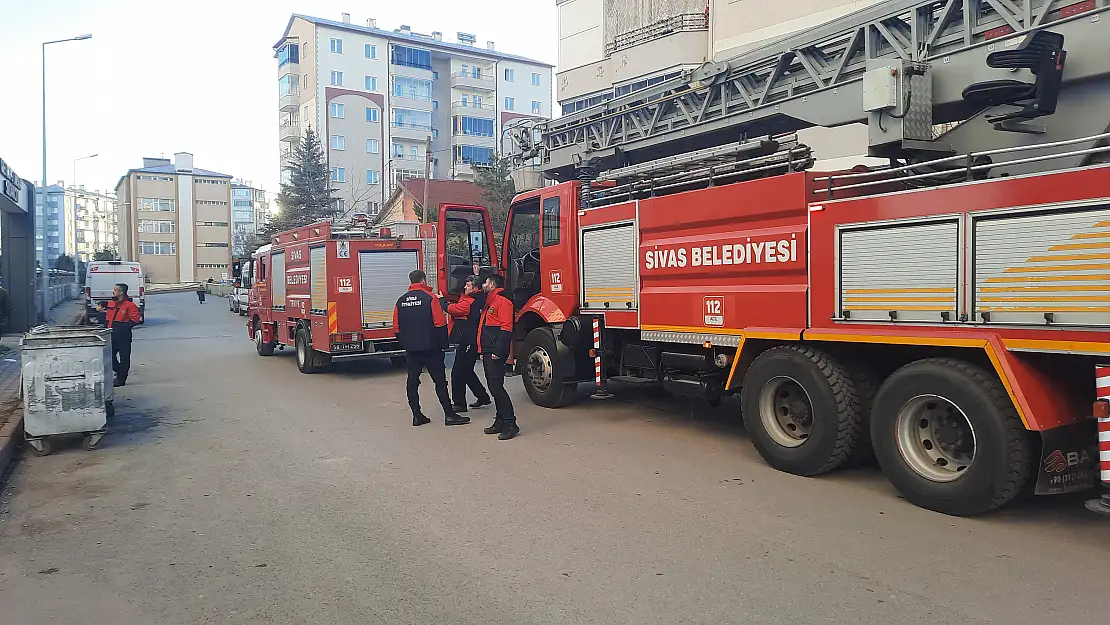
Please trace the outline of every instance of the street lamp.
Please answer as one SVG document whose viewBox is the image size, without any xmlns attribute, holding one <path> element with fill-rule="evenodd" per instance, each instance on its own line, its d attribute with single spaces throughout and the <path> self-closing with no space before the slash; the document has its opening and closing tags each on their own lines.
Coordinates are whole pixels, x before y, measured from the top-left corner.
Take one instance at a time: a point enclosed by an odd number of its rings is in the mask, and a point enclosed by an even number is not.
<svg viewBox="0 0 1110 625">
<path fill-rule="evenodd" d="M 49 41 L 42 43 L 42 175 L 41 180 L 43 204 L 42 214 L 45 215 L 45 207 L 48 184 L 47 183 L 47 144 L 46 121 L 46 45 L 74 41 L 80 41 L 90 39 L 93 34 L 83 34 L 75 37 Z M 48 274 L 47 264 L 45 255 L 46 241 L 44 224 L 43 250 L 39 255 L 39 262 L 43 269 L 44 278 Z M 48 281 L 42 287 L 42 315 L 45 316 L 47 310 L 46 301 L 46 290 Z"/>
<path fill-rule="evenodd" d="M 75 285 L 78 281 L 77 271 L 79 258 L 78 239 L 78 208 L 77 203 L 78 191 L 78 187 L 76 179 L 76 166 L 77 162 L 98 157 L 98 152 L 94 154 L 74 159 L 73 164 L 73 175 L 71 182 L 74 190 L 72 223 L 74 231 L 73 235 L 74 251 L 74 279 Z"/>
</svg>

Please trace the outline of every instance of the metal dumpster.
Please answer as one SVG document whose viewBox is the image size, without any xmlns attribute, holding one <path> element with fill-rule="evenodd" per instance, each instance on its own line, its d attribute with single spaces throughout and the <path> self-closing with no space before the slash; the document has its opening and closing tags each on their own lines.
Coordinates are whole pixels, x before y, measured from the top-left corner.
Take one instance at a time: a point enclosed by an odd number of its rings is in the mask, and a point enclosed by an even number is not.
<svg viewBox="0 0 1110 625">
<path fill-rule="evenodd" d="M 39 326 L 24 335 L 22 342 L 22 386 L 24 406 L 24 429 L 29 448 L 37 455 L 45 455 L 51 452 L 50 435 L 83 433 L 85 449 L 94 449 L 103 435 L 107 417 L 113 414 L 111 330 L 77 326 Z"/>
</svg>

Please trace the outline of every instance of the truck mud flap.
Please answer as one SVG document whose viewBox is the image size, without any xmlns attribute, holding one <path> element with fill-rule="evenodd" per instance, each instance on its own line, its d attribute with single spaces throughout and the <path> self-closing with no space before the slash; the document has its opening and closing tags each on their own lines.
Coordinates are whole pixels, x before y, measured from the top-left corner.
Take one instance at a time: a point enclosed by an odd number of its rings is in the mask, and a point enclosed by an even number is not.
<svg viewBox="0 0 1110 625">
<path fill-rule="evenodd" d="M 1098 473 L 1098 457 L 1096 427 L 1094 420 L 1085 420 L 1077 423 L 1048 430 L 1041 432 L 1043 446 L 1041 460 L 1037 472 L 1036 495 L 1053 495 L 1077 492 L 1091 489 L 1096 486 Z"/>
</svg>

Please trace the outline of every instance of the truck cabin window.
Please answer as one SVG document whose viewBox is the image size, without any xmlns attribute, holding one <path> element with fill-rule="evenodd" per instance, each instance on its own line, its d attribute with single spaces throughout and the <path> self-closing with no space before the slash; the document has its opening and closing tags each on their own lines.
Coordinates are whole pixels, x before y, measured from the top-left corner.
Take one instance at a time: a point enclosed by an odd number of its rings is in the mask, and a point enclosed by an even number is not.
<svg viewBox="0 0 1110 625">
<path fill-rule="evenodd" d="M 506 289 L 517 308 L 521 307 L 534 295 L 540 292 L 541 281 L 540 252 L 540 202 L 537 197 L 513 206 L 508 238 L 505 243 L 508 253 L 508 261 L 506 281 Z"/>
<path fill-rule="evenodd" d="M 491 248 L 489 244 L 484 219 L 481 213 L 469 211 L 453 210 L 445 220 L 445 249 L 447 257 L 448 293 L 456 295 L 463 293 L 466 279 L 475 274 L 474 268 L 477 264 L 480 274 L 483 270 L 488 270 L 491 264 Z"/>
</svg>

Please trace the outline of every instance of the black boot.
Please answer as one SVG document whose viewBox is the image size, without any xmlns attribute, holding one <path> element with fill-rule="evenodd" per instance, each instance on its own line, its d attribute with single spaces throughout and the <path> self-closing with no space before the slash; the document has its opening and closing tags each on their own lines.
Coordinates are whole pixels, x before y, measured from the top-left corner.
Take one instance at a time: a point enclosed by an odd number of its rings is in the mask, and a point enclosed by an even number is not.
<svg viewBox="0 0 1110 625">
<path fill-rule="evenodd" d="M 461 404 L 453 404 L 452 407 L 455 412 L 460 414 L 468 412 L 468 409 L 465 403 Z"/>
<path fill-rule="evenodd" d="M 520 432 L 520 430 L 516 423 L 515 419 L 505 421 L 502 427 L 502 430 L 498 436 L 498 440 L 509 440 L 517 436 Z"/>
<path fill-rule="evenodd" d="M 126 385 L 126 378 L 117 376 L 113 382 L 113 387 L 121 387 Z"/>
<path fill-rule="evenodd" d="M 468 424 L 471 421 L 469 417 L 463 416 L 456 413 L 451 413 L 445 416 L 445 426 L 452 426 Z"/>
<path fill-rule="evenodd" d="M 484 428 L 483 433 L 492 435 L 495 434 L 500 434 L 502 431 L 503 423 L 500 418 L 495 418 L 492 424 L 488 427 Z"/>
<path fill-rule="evenodd" d="M 492 401 L 488 396 L 485 400 L 480 399 L 471 404 L 470 403 L 470 408 L 476 409 L 491 405 Z"/>
<path fill-rule="evenodd" d="M 431 420 L 422 414 L 418 414 L 413 416 L 413 426 L 421 426 L 426 424 L 431 423 Z"/>
</svg>

